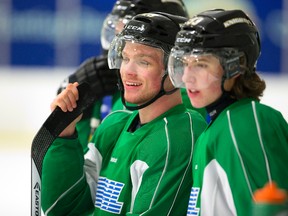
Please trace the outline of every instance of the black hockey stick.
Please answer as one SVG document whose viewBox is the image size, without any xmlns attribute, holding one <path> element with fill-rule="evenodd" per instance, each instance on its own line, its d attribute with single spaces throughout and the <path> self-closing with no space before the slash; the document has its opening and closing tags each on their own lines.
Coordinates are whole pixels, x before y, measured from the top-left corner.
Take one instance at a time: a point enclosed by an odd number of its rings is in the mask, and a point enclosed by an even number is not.
<svg viewBox="0 0 288 216">
<path fill-rule="evenodd" d="M 87 108 L 94 102 L 95 98 L 91 94 L 90 87 L 87 83 L 83 83 L 78 86 L 79 95 L 79 99 L 77 102 L 77 108 L 70 112 L 64 112 L 58 107 L 51 113 L 37 133 L 32 142 L 31 153 L 31 216 L 41 216 L 41 188 L 42 166 L 43 160 L 47 151 L 57 136 L 75 119 Z"/>
</svg>

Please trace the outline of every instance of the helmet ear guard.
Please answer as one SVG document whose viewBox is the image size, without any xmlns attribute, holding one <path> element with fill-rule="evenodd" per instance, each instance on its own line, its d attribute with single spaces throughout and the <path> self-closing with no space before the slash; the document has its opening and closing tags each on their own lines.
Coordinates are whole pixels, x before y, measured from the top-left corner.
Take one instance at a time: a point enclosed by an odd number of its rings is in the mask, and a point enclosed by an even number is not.
<svg viewBox="0 0 288 216">
<path fill-rule="evenodd" d="M 231 56 L 223 61 L 223 63 L 221 63 L 225 72 L 224 77 L 225 79 L 229 79 L 239 74 L 244 74 L 247 69 L 248 71 L 248 69 L 244 64 L 246 61 L 245 53 L 243 52 L 236 52 L 238 53 L 232 56 Z"/>
</svg>

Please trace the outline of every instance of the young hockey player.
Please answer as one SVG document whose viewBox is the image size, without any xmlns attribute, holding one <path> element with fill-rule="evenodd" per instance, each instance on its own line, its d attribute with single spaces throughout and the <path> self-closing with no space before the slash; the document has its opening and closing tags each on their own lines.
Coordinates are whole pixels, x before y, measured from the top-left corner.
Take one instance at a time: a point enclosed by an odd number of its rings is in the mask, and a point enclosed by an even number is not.
<svg viewBox="0 0 288 216">
<path fill-rule="evenodd" d="M 124 29 L 113 41 L 108 54 L 109 67 L 120 69 L 121 85 L 121 90 L 124 103 L 129 109 L 140 109 L 132 112 L 122 110 L 114 112 L 107 116 L 96 131 L 89 145 L 89 150 L 84 157 L 82 147 L 77 138 L 75 127 L 78 118 L 62 132 L 49 149 L 43 161 L 42 176 L 42 206 L 46 215 L 84 215 L 90 213 L 98 215 L 185 215 L 190 194 L 192 169 L 191 164 L 194 144 L 201 133 L 206 127 L 206 122 L 198 112 L 186 109 L 182 102 L 180 90 L 174 88 L 168 76 L 167 67 L 168 56 L 175 40 L 176 35 L 180 28 L 179 24 L 185 22 L 187 18 L 164 13 L 155 12 L 137 15 L 125 25 Z M 57 105 L 64 111 L 72 111 L 76 106 L 76 102 L 78 98 L 77 83 L 68 85 L 51 104 L 52 111 Z"/>
<path fill-rule="evenodd" d="M 179 87 L 184 85 L 193 106 L 198 108 L 205 107 L 211 118 L 210 124 L 198 139 L 194 149 L 192 169 L 193 183 L 187 215 L 203 215 L 207 216 L 218 215 L 250 215 L 253 201 L 253 193 L 256 189 L 261 188 L 268 182 L 275 181 L 279 187 L 288 190 L 288 174 L 287 170 L 288 158 L 288 128 L 287 123 L 280 112 L 259 102 L 265 88 L 265 83 L 256 72 L 256 63 L 260 53 L 260 40 L 257 28 L 251 19 L 242 10 L 209 10 L 199 14 L 187 21 L 182 27 L 176 38 L 175 45 L 171 52 L 169 60 L 169 74 L 175 86 Z"/>
</svg>

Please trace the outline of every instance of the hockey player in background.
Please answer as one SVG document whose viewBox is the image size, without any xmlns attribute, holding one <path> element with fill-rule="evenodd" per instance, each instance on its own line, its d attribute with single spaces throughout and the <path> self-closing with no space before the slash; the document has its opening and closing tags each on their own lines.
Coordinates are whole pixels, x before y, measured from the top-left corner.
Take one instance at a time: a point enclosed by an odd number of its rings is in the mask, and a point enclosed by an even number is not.
<svg viewBox="0 0 288 216">
<path fill-rule="evenodd" d="M 91 212 L 98 216 L 119 215 L 185 215 L 190 194 L 192 169 L 191 165 L 194 143 L 207 125 L 202 116 L 196 111 L 187 109 L 182 102 L 180 89 L 174 88 L 168 76 L 167 67 L 168 57 L 181 23 L 187 20 L 187 18 L 158 12 L 135 15 L 125 26 L 122 32 L 115 37 L 109 50 L 108 59 L 110 68 L 119 69 L 121 78 L 120 83 L 124 104 L 130 109 L 137 110 L 133 112 L 122 110 L 110 113 L 98 127 L 89 145 L 89 149 L 83 158 L 82 146 L 77 138 L 77 133 L 75 128 L 78 118 L 68 126 L 52 144 L 44 158 L 42 172 L 42 206 L 46 215 L 86 215 Z M 64 111 L 72 111 L 76 106 L 78 95 L 77 82 L 69 85 L 56 98 L 51 105 L 52 111 L 57 105 Z"/>
<path fill-rule="evenodd" d="M 257 189 L 261 188 L 268 182 L 275 183 L 284 190 L 288 191 L 288 128 L 287 123 L 280 112 L 259 102 L 265 88 L 265 83 L 256 72 L 256 63 L 260 53 L 261 44 L 258 31 L 252 20 L 242 10 L 223 10 L 219 9 L 205 11 L 192 18 L 183 25 L 176 38 L 175 45 L 171 52 L 169 60 L 169 74 L 175 87 L 185 87 L 191 102 L 193 106 L 198 108 L 205 107 L 210 116 L 211 121 L 208 127 L 198 139 L 194 150 L 192 167 L 193 183 L 187 215 L 224 216 L 236 215 L 245 216 L 251 214 L 251 206 L 253 202 L 253 194 Z"/>
</svg>

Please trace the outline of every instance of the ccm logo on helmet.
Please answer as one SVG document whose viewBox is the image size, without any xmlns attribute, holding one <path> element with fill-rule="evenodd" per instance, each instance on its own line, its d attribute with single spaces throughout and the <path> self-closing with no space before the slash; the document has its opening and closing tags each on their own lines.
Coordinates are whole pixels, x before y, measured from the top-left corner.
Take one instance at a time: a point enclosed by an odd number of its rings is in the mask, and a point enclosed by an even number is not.
<svg viewBox="0 0 288 216">
<path fill-rule="evenodd" d="M 138 26 L 132 25 L 128 25 L 126 28 L 126 29 L 139 31 L 142 32 L 145 30 L 144 25 Z"/>
<path fill-rule="evenodd" d="M 187 38 L 184 37 L 180 38 L 176 38 L 176 42 L 183 43 L 190 43 L 191 42 L 191 38 Z"/>
</svg>

